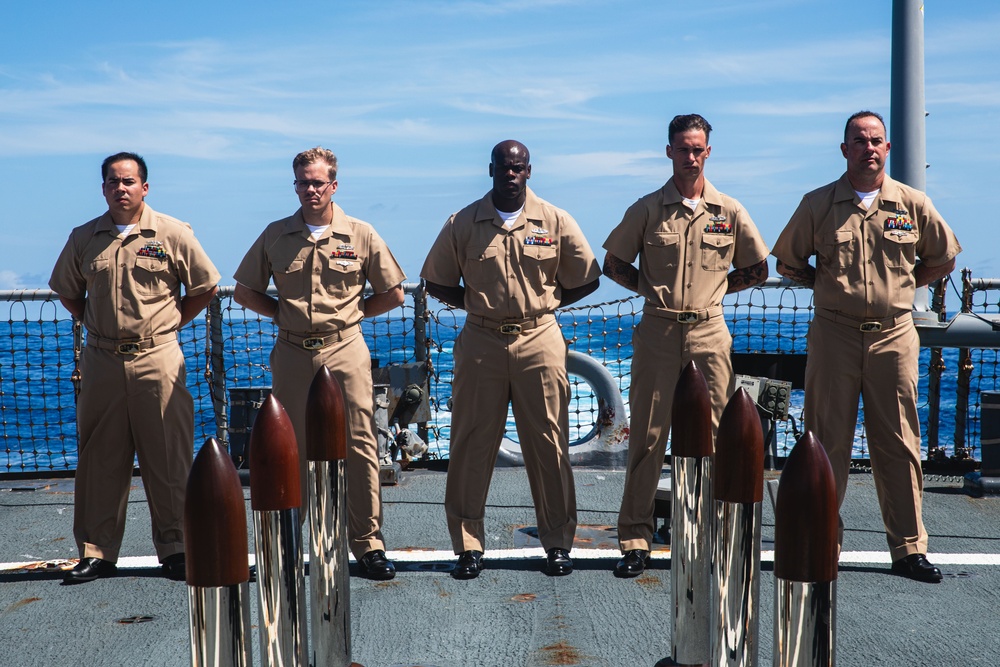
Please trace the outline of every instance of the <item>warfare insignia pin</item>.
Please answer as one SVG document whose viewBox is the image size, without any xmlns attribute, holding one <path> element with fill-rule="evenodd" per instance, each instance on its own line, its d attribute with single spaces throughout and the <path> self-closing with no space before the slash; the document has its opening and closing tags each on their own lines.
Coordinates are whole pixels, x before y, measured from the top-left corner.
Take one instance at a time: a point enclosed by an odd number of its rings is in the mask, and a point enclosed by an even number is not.
<svg viewBox="0 0 1000 667">
<path fill-rule="evenodd" d="M 536 227 L 531 230 L 531 233 L 535 235 L 544 236 L 548 234 L 548 230 L 542 228 Z"/>
</svg>

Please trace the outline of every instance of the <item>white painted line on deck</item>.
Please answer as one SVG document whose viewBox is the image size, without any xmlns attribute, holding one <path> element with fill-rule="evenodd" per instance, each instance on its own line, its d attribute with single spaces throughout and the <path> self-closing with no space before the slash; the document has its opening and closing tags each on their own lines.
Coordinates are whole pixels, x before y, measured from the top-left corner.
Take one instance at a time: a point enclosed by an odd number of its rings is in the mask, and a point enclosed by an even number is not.
<svg viewBox="0 0 1000 667">
<path fill-rule="evenodd" d="M 1000 565 L 1000 554 L 937 553 L 932 551 L 927 558 L 936 565 Z M 402 563 L 445 562 L 455 560 L 456 556 L 451 550 L 415 550 L 388 551 L 387 556 L 392 560 Z M 0 573 L 15 571 L 41 572 L 70 569 L 77 560 L 50 560 L 0 563 Z M 546 553 L 540 546 L 510 549 L 497 549 L 486 552 L 485 559 L 494 561 L 509 560 L 543 559 Z M 841 553 L 840 564 L 873 564 L 888 565 L 891 561 L 888 552 L 877 551 L 850 551 Z M 117 563 L 119 570 L 154 569 L 161 565 L 155 556 L 121 557 Z M 578 548 L 572 550 L 571 557 L 575 560 L 619 559 L 621 553 L 616 549 L 586 549 Z M 653 558 L 667 559 L 670 555 L 670 549 L 654 549 L 652 553 Z M 761 552 L 761 562 L 773 562 L 774 555 L 773 549 Z M 255 561 L 254 554 L 249 554 L 249 561 L 252 565 Z M 310 559 L 305 553 L 305 561 Z"/>
</svg>

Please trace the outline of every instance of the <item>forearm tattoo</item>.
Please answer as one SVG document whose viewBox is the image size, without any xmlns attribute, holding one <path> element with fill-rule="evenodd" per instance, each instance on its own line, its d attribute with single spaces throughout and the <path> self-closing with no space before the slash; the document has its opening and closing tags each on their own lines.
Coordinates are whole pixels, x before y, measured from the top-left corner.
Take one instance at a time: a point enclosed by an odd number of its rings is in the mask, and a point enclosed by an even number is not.
<svg viewBox="0 0 1000 667">
<path fill-rule="evenodd" d="M 766 260 L 757 264 L 741 269 L 735 269 L 727 275 L 727 281 L 728 284 L 727 293 L 732 293 L 747 289 L 760 284 L 764 282 L 767 276 L 767 267 Z"/>
</svg>

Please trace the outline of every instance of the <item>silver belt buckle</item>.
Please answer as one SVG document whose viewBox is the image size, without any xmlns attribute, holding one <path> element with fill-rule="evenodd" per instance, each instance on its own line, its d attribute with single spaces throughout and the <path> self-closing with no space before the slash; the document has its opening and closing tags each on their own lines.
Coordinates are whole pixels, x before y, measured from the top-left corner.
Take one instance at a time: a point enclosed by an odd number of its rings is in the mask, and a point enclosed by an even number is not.
<svg viewBox="0 0 1000 667">
<path fill-rule="evenodd" d="M 695 311 L 683 311 L 677 313 L 677 320 L 679 323 L 690 324 L 696 323 L 698 320 L 698 313 Z"/>
<path fill-rule="evenodd" d="M 875 322 L 863 322 L 860 326 L 860 332 L 880 332 L 882 328 L 881 322 L 873 321 Z"/>
<path fill-rule="evenodd" d="M 303 340 L 301 344 L 304 349 L 311 350 L 316 350 L 321 349 L 326 346 L 325 339 L 321 337 L 311 337 Z"/>
<path fill-rule="evenodd" d="M 141 348 L 140 344 L 135 342 L 129 343 L 122 343 L 118 344 L 117 349 L 118 354 L 132 355 L 136 355 L 141 352 Z"/>
<path fill-rule="evenodd" d="M 502 323 L 499 328 L 500 333 L 508 335 L 520 335 L 522 332 L 522 328 L 520 324 L 514 323 Z"/>
</svg>

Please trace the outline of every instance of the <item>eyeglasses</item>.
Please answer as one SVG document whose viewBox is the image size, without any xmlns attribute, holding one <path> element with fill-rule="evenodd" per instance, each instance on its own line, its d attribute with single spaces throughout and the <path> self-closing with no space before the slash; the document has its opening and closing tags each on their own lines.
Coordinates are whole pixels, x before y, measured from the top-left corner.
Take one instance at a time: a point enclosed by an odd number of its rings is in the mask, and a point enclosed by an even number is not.
<svg viewBox="0 0 1000 667">
<path fill-rule="evenodd" d="M 293 185 L 296 191 L 301 192 L 305 192 L 312 188 L 321 193 L 324 189 L 334 182 L 332 181 L 306 180 L 294 180 Z"/>
</svg>

